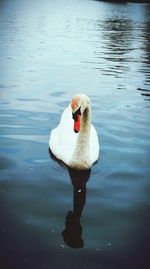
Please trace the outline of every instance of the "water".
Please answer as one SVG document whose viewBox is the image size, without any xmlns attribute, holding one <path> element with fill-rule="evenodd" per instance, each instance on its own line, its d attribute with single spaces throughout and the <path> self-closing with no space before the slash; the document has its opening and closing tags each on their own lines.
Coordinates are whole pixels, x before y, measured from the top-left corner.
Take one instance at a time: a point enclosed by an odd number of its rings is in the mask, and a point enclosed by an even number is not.
<svg viewBox="0 0 150 269">
<path fill-rule="evenodd" d="M 1 38 L 0 63 L 1 67 L 0 76 L 0 103 L 1 143 L 0 166 L 1 170 L 0 183 L 0 197 L 1 219 L 0 223 L 1 268 L 6 269 L 34 268 L 38 269 L 57 268 L 99 269 L 118 268 L 149 268 L 150 214 L 149 178 L 150 172 L 150 127 L 149 123 L 150 105 L 150 6 L 146 4 L 112 3 L 90 0 L 82 0 L 68 1 L 64 0 L 50 1 L 29 1 L 7 0 L 0 2 L 0 33 Z M 50 130 L 58 124 L 62 112 L 68 104 L 73 95 L 79 92 L 88 93 L 92 103 L 92 121 L 97 130 L 101 146 L 99 162 L 88 172 L 84 174 L 69 171 L 53 160 L 49 154 L 48 143 Z"/>
</svg>

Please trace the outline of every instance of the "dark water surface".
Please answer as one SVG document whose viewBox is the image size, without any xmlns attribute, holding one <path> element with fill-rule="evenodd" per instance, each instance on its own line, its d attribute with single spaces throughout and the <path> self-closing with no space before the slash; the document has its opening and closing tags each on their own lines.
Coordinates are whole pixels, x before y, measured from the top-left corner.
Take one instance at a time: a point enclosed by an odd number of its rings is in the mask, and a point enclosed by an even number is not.
<svg viewBox="0 0 150 269">
<path fill-rule="evenodd" d="M 0 158 L 0 243 L 1 263 L 0 268 L 22 269 L 26 268 L 47 269 L 71 269 L 149 268 L 150 230 L 150 120 L 150 5 L 144 4 L 131 4 L 107 3 L 102 1 L 82 0 L 30 1 L 6 0 L 0 2 L 0 104 L 1 143 Z M 68 104 L 72 95 L 79 92 L 87 93 L 90 97 L 92 104 L 92 120 L 97 130 L 101 146 L 99 162 L 86 173 L 76 173 L 61 166 L 50 157 L 48 149 L 49 131 L 58 124 L 62 112 Z"/>
</svg>

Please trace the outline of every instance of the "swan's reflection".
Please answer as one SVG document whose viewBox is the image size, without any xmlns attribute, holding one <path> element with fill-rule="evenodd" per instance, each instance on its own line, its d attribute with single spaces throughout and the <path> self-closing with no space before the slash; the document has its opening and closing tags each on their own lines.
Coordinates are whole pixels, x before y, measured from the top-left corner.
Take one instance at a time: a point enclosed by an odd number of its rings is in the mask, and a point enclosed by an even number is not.
<svg viewBox="0 0 150 269">
<path fill-rule="evenodd" d="M 69 211 L 67 214 L 65 224 L 65 228 L 62 234 L 64 240 L 67 245 L 74 248 L 79 248 L 83 247 L 84 243 L 82 237 L 82 227 L 80 223 L 81 214 L 85 204 L 86 200 L 86 184 L 89 179 L 91 171 L 91 170 L 80 171 L 74 170 L 69 168 L 68 170 L 73 187 L 73 211 Z"/>
<path fill-rule="evenodd" d="M 73 186 L 73 211 L 69 210 L 69 211 L 66 216 L 65 224 L 65 228 L 62 233 L 63 238 L 65 243 L 69 246 L 75 248 L 82 248 L 84 244 L 82 237 L 82 227 L 80 223 L 80 220 L 84 206 L 86 202 L 86 184 L 90 177 L 91 169 L 87 170 L 76 170 L 69 168 L 68 167 L 68 172 L 70 176 L 71 182 Z M 64 163 L 57 159 L 49 149 L 49 151 L 50 157 L 61 165 L 65 166 Z"/>
</svg>

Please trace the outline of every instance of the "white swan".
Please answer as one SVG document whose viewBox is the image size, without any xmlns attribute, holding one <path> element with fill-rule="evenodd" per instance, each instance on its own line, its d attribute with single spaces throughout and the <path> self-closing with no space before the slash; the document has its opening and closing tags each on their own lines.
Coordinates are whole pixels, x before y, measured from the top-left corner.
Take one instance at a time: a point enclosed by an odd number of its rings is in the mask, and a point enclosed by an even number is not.
<svg viewBox="0 0 150 269">
<path fill-rule="evenodd" d="M 84 94 L 76 94 L 69 105 L 64 111 L 61 117 L 60 123 L 56 128 L 51 131 L 49 142 L 49 146 L 51 151 L 55 157 L 65 163 L 69 167 L 75 169 L 81 170 L 90 169 L 93 164 L 98 160 L 99 154 L 99 144 L 98 137 L 96 131 L 94 127 L 91 123 L 91 108 L 90 101 L 89 97 Z"/>
</svg>

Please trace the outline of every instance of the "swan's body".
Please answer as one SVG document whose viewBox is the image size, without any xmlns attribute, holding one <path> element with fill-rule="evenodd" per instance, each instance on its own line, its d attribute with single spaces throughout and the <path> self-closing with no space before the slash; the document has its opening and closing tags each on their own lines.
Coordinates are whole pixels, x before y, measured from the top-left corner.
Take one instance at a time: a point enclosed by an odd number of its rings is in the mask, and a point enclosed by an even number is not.
<svg viewBox="0 0 150 269">
<path fill-rule="evenodd" d="M 99 144 L 98 137 L 96 131 L 94 127 L 91 123 L 91 118 L 90 120 L 91 112 L 90 101 L 87 96 L 82 94 L 77 94 L 72 100 L 71 104 L 66 108 L 61 117 L 59 125 L 54 129 L 52 131 L 50 135 L 49 146 L 51 151 L 55 157 L 63 162 L 68 166 L 72 168 L 81 170 L 85 169 L 89 169 L 98 159 L 99 153 Z M 73 129 L 73 123 L 74 125 L 74 132 Z"/>
</svg>

